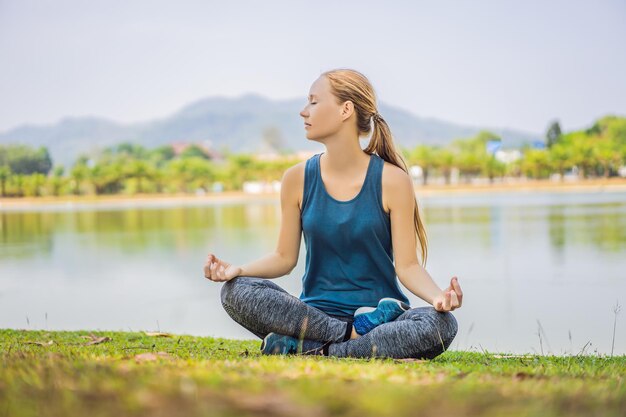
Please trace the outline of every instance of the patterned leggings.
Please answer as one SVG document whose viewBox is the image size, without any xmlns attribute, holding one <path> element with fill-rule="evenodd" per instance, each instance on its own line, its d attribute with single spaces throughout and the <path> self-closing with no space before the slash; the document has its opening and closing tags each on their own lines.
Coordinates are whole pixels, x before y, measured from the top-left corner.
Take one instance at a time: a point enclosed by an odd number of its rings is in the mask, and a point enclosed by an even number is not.
<svg viewBox="0 0 626 417">
<path fill-rule="evenodd" d="M 353 317 L 330 315 L 305 303 L 270 280 L 256 277 L 239 276 L 224 283 L 221 292 L 221 303 L 231 318 L 261 339 L 271 332 L 303 339 L 308 339 L 323 342 L 334 342 L 328 346 L 329 356 L 344 357 L 358 357 L 421 358 L 432 359 L 445 351 L 454 339 L 458 329 L 457 321 L 452 313 L 436 311 L 432 306 L 413 308 L 403 313 L 394 321 L 382 324 L 366 334 L 354 339 L 344 341 L 348 326 L 352 327 Z"/>
</svg>

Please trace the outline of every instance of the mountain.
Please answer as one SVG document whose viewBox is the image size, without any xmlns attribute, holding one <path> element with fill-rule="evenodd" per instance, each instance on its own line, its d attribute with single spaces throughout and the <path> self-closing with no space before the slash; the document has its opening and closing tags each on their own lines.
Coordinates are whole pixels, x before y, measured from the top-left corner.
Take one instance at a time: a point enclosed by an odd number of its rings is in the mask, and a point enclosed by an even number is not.
<svg viewBox="0 0 626 417">
<path fill-rule="evenodd" d="M 67 117 L 52 125 L 24 125 L 0 134 L 0 144 L 17 143 L 47 147 L 55 164 L 71 165 L 79 154 L 86 153 L 94 154 L 104 147 L 126 141 L 140 144 L 150 148 L 174 142 L 202 142 L 218 149 L 225 147 L 234 152 L 256 152 L 263 149 L 263 139 L 265 130 L 272 128 L 286 148 L 294 150 L 323 150 L 323 145 L 306 138 L 300 111 L 306 103 L 305 99 L 271 100 L 256 94 L 247 94 L 236 98 L 212 97 L 193 102 L 166 118 L 144 123 L 124 124 L 96 117 Z M 454 139 L 471 137 L 483 128 L 463 126 L 430 118 L 422 118 L 385 103 L 379 103 L 380 112 L 391 127 L 396 143 L 409 148 L 418 144 L 445 145 Z M 503 147 L 517 147 L 526 142 L 541 140 L 541 135 L 508 129 L 485 128 L 503 137 Z"/>
</svg>

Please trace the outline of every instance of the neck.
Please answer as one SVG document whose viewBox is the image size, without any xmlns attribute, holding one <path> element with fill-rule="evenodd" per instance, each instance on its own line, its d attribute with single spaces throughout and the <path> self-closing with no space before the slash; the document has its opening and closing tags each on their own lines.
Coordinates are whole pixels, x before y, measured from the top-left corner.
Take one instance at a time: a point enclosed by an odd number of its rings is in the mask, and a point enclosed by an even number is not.
<svg viewBox="0 0 626 417">
<path fill-rule="evenodd" d="M 324 162 L 326 170 L 341 175 L 350 175 L 360 173 L 369 164 L 370 156 L 361 149 L 358 137 L 354 138 L 350 138 L 345 137 L 336 137 L 325 142 L 326 150 L 321 157 Z"/>
</svg>

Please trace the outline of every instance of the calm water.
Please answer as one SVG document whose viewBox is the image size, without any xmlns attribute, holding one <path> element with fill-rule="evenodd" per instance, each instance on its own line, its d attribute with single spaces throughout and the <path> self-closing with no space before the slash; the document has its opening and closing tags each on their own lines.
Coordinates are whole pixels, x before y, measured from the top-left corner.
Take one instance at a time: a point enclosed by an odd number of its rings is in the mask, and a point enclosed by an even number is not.
<svg viewBox="0 0 626 417">
<path fill-rule="evenodd" d="M 246 263 L 274 250 L 279 232 L 280 206 L 274 198 L 251 203 L 211 204 L 157 207 L 75 207 L 55 206 L 0 212 L 0 328 L 50 329 L 155 330 L 201 335 L 255 339 L 254 335 L 236 324 L 222 309 L 218 295 L 222 284 L 203 279 L 202 266 L 209 250 L 232 263 Z M 545 354 L 579 353 L 586 345 L 585 353 L 611 353 L 616 301 L 623 306 L 617 320 L 614 354 L 626 353 L 626 193 L 519 193 L 419 197 L 429 238 L 429 258 L 426 268 L 441 288 L 448 286 L 451 277 L 457 274 L 465 296 L 463 307 L 454 312 L 461 328 L 450 349 L 541 353 L 539 330 Z M 305 246 L 302 240 L 298 267 L 288 276 L 273 280 L 294 295 L 299 296 L 304 268 Z M 428 305 L 403 287 L 413 307 Z"/>
</svg>

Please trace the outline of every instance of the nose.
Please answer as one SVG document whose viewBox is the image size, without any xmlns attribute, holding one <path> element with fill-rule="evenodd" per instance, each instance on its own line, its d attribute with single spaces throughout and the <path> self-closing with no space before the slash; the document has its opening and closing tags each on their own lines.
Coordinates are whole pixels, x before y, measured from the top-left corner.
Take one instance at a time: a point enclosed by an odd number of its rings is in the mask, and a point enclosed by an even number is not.
<svg viewBox="0 0 626 417">
<path fill-rule="evenodd" d="M 300 116 L 304 118 L 308 116 L 308 113 L 306 111 L 306 106 L 304 109 L 299 112 Z"/>
</svg>

